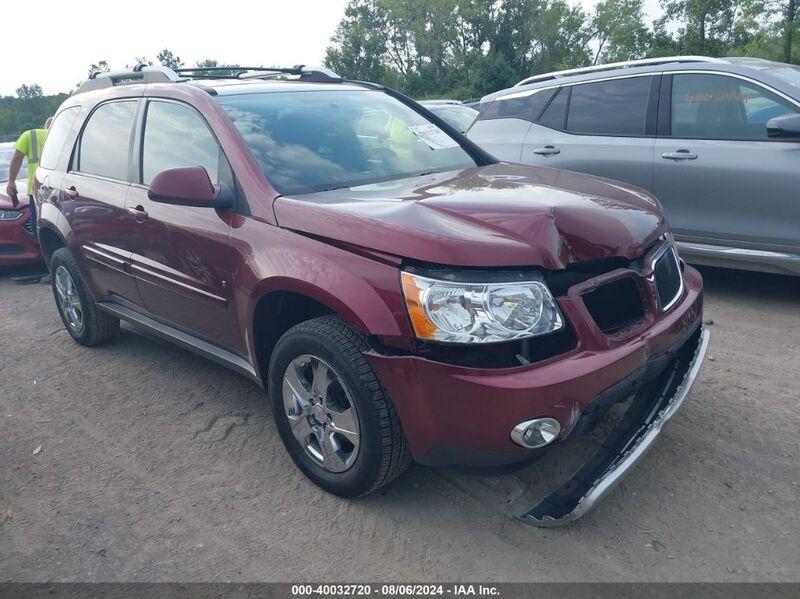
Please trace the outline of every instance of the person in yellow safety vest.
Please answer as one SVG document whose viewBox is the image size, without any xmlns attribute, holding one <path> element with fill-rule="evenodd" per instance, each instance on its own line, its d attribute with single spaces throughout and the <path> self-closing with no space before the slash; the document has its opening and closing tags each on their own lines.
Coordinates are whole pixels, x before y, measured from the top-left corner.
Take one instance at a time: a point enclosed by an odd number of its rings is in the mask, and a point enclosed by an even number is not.
<svg viewBox="0 0 800 599">
<path fill-rule="evenodd" d="M 392 151 L 399 157 L 405 159 L 411 159 L 414 154 L 414 149 L 418 139 L 416 135 L 409 130 L 407 123 L 403 120 L 392 115 L 384 128 L 388 137 Z"/>
<path fill-rule="evenodd" d="M 10 164 L 8 181 L 6 191 L 14 207 L 18 205 L 18 193 L 16 182 L 23 160 L 27 157 L 28 162 L 27 185 L 27 194 L 31 197 L 29 201 L 30 220 L 34 234 L 36 236 L 36 207 L 32 197 L 34 186 L 35 174 L 52 118 L 50 116 L 45 124 L 45 129 L 33 129 L 23 132 L 17 140 L 14 147 L 15 151 Z"/>
</svg>

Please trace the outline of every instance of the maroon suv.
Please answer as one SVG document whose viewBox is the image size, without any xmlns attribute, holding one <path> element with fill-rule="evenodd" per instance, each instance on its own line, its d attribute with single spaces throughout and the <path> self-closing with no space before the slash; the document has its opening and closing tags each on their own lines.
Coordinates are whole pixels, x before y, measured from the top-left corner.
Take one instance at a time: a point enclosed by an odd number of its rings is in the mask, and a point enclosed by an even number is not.
<svg viewBox="0 0 800 599">
<path fill-rule="evenodd" d="M 52 273 L 54 297 L 67 330 L 80 344 L 94 345 L 112 338 L 123 320 L 230 367 L 268 388 L 280 436 L 298 467 L 318 486 L 345 497 L 370 493 L 397 477 L 412 460 L 426 465 L 502 466 L 530 461 L 571 435 L 589 431 L 618 401 L 630 404 L 607 440 L 571 480 L 519 517 L 530 523 L 551 524 L 578 518 L 638 460 L 685 398 L 702 361 L 708 335 L 701 329 L 702 283 L 700 275 L 678 258 L 659 202 L 645 192 L 625 184 L 570 172 L 500 163 L 419 104 L 380 85 L 344 81 L 326 69 L 237 69 L 223 74 L 211 69 L 177 72 L 152 66 L 103 75 L 88 81 L 61 106 L 51 128 L 36 177 L 40 243 Z"/>
</svg>

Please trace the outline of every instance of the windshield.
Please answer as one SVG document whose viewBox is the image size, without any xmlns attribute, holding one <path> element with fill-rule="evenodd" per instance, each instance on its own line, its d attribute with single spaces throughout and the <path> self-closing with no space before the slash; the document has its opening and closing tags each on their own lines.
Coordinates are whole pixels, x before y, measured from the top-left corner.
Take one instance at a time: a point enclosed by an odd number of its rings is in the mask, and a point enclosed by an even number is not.
<svg viewBox="0 0 800 599">
<path fill-rule="evenodd" d="M 462 133 L 466 132 L 472 124 L 478 115 L 478 111 L 470 107 L 454 105 L 433 105 L 427 106 L 430 110 L 438 115 Z"/>
<path fill-rule="evenodd" d="M 0 147 L 0 180 L 7 180 L 9 176 L 10 163 L 14 155 L 14 150 L 13 145 L 10 144 L 6 147 Z M 18 176 L 21 179 L 27 178 L 27 158 L 24 158 Z"/>
<path fill-rule="evenodd" d="M 800 67 L 789 65 L 785 65 L 777 68 L 771 68 L 767 70 L 768 73 L 776 77 L 797 88 L 800 88 Z"/>
<path fill-rule="evenodd" d="M 434 172 L 472 167 L 477 164 L 458 143 L 443 131 L 409 107 L 382 91 L 360 90 L 278 92 L 220 96 L 216 98 L 242 136 L 270 182 L 280 194 L 303 193 L 339 187 L 346 187 Z"/>
</svg>

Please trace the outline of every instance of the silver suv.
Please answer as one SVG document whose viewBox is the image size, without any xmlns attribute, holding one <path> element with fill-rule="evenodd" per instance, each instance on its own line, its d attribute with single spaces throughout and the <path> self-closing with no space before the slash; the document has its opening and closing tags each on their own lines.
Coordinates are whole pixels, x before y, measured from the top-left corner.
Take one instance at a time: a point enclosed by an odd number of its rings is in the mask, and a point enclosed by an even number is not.
<svg viewBox="0 0 800 599">
<path fill-rule="evenodd" d="M 467 135 L 501 160 L 585 172 L 634 184 L 656 195 L 666 211 L 683 257 L 695 263 L 800 275 L 800 67 L 757 59 L 739 58 L 674 57 L 626 62 L 545 74 L 525 79 L 514 87 L 483 97 L 479 116 Z"/>
</svg>

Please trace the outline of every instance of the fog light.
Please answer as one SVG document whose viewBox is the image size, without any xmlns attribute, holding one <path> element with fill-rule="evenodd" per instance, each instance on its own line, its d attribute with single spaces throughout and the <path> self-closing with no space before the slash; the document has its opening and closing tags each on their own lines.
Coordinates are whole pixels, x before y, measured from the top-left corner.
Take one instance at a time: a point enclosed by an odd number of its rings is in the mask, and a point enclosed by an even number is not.
<svg viewBox="0 0 800 599">
<path fill-rule="evenodd" d="M 523 422 L 515 426 L 511 433 L 512 440 L 519 445 L 526 448 L 540 448 L 554 441 L 558 436 L 561 430 L 561 424 L 554 418 L 547 417 L 530 420 Z"/>
</svg>

